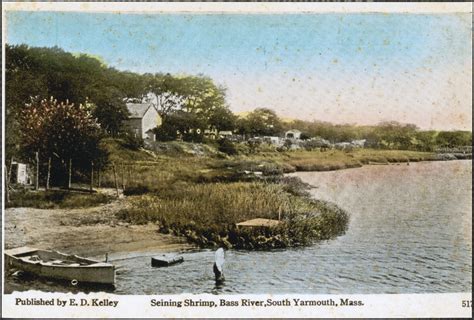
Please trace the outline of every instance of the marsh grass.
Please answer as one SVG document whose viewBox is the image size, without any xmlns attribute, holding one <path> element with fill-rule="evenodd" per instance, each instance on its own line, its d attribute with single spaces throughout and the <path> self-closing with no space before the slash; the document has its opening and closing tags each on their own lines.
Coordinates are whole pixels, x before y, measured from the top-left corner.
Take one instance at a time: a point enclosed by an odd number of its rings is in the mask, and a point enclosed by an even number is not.
<svg viewBox="0 0 474 320">
<path fill-rule="evenodd" d="M 32 207 L 42 209 L 71 208 L 82 208 L 95 206 L 107 203 L 113 198 L 105 194 L 95 193 L 84 193 L 72 192 L 64 190 L 33 191 L 19 190 L 21 191 L 12 192 L 10 199 L 10 203 L 6 203 L 6 207 Z"/>
<path fill-rule="evenodd" d="M 171 233 L 187 237 L 189 241 L 193 242 L 201 246 L 215 246 L 220 245 L 228 247 L 247 248 L 274 248 L 309 244 L 313 241 L 333 237 L 344 232 L 348 221 L 347 214 L 340 210 L 329 210 L 325 203 L 314 201 L 307 197 L 298 195 L 300 191 L 288 192 L 289 185 L 259 182 L 245 183 L 240 182 L 232 183 L 190 184 L 183 182 L 178 182 L 168 187 L 158 190 L 153 194 L 136 196 L 131 199 L 131 208 L 122 210 L 118 214 L 120 218 L 132 223 L 145 223 L 152 221 L 160 224 L 160 232 Z M 236 227 L 236 223 L 255 218 L 277 219 L 280 217 L 283 222 L 279 227 L 271 229 L 250 230 Z"/>
</svg>

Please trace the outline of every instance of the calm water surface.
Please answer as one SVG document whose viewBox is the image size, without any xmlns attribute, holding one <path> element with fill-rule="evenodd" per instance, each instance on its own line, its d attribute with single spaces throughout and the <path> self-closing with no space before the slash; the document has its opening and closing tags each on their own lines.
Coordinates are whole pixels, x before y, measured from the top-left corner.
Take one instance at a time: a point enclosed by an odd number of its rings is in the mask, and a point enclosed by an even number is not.
<svg viewBox="0 0 474 320">
<path fill-rule="evenodd" d="M 118 267 L 116 293 L 124 294 L 235 293 L 377 293 L 470 292 L 472 287 L 472 182 L 472 161 L 449 161 L 451 162 L 413 163 L 409 165 L 374 166 L 330 172 L 306 172 L 293 174 L 314 186 L 311 193 L 317 198 L 334 202 L 351 214 L 348 232 L 341 237 L 305 248 L 266 252 L 230 251 L 226 252 L 225 274 L 227 279 L 222 286 L 216 287 L 213 278 L 212 267 L 214 252 L 208 250 L 184 253 L 185 263 L 167 268 L 151 268 L 149 258 L 157 253 L 153 252 L 111 257 Z M 40 290 L 64 290 L 55 284 L 42 282 L 37 285 Z"/>
</svg>

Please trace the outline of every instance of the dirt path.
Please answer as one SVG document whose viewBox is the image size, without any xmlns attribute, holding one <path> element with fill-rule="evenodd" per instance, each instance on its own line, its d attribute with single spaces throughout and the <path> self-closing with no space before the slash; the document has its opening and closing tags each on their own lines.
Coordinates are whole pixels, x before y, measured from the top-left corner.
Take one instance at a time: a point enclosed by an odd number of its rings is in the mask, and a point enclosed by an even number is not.
<svg viewBox="0 0 474 320">
<path fill-rule="evenodd" d="M 130 225 L 119 220 L 115 216 L 116 212 L 128 205 L 127 200 L 122 198 L 105 205 L 90 208 L 74 209 L 56 209 L 10 208 L 5 210 L 5 249 L 23 246 L 28 246 L 45 249 L 52 249 L 67 253 L 72 253 L 88 257 L 98 257 L 108 253 L 112 255 L 143 251 L 178 251 L 193 248 L 184 239 L 169 235 L 159 234 L 157 225 L 150 223 L 146 225 Z"/>
</svg>

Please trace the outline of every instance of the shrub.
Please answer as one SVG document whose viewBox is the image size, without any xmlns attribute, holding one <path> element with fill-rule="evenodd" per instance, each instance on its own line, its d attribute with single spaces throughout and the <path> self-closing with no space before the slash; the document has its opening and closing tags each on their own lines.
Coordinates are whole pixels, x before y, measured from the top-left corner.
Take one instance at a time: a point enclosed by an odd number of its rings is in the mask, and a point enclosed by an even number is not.
<svg viewBox="0 0 474 320">
<path fill-rule="evenodd" d="M 234 155 L 238 154 L 238 152 L 236 148 L 234 143 L 226 139 L 222 139 L 218 140 L 218 150 L 228 155 Z"/>
<path fill-rule="evenodd" d="M 139 149 L 144 147 L 144 142 L 142 138 L 131 133 L 127 133 L 122 135 L 120 140 L 119 141 L 122 147 L 133 150 L 139 150 Z"/>
</svg>

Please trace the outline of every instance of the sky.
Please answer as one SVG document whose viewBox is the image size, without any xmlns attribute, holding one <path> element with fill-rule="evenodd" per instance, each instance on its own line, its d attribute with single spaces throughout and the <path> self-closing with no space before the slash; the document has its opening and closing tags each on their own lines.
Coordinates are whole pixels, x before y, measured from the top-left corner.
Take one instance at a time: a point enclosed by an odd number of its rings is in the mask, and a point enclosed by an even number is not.
<svg viewBox="0 0 474 320">
<path fill-rule="evenodd" d="M 421 129 L 458 130 L 472 130 L 472 76 L 471 13 L 427 14 L 343 13 L 219 14 L 197 14 L 169 13 L 145 14 L 74 12 L 8 11 L 6 15 L 6 43 L 45 47 L 57 46 L 69 52 L 90 54 L 101 57 L 109 66 L 140 73 L 168 72 L 174 74 L 203 74 L 209 76 L 217 83 L 227 88 L 227 100 L 230 108 L 235 112 L 249 111 L 259 107 L 272 108 L 280 117 L 368 125 L 391 120 L 418 125 Z"/>
</svg>

